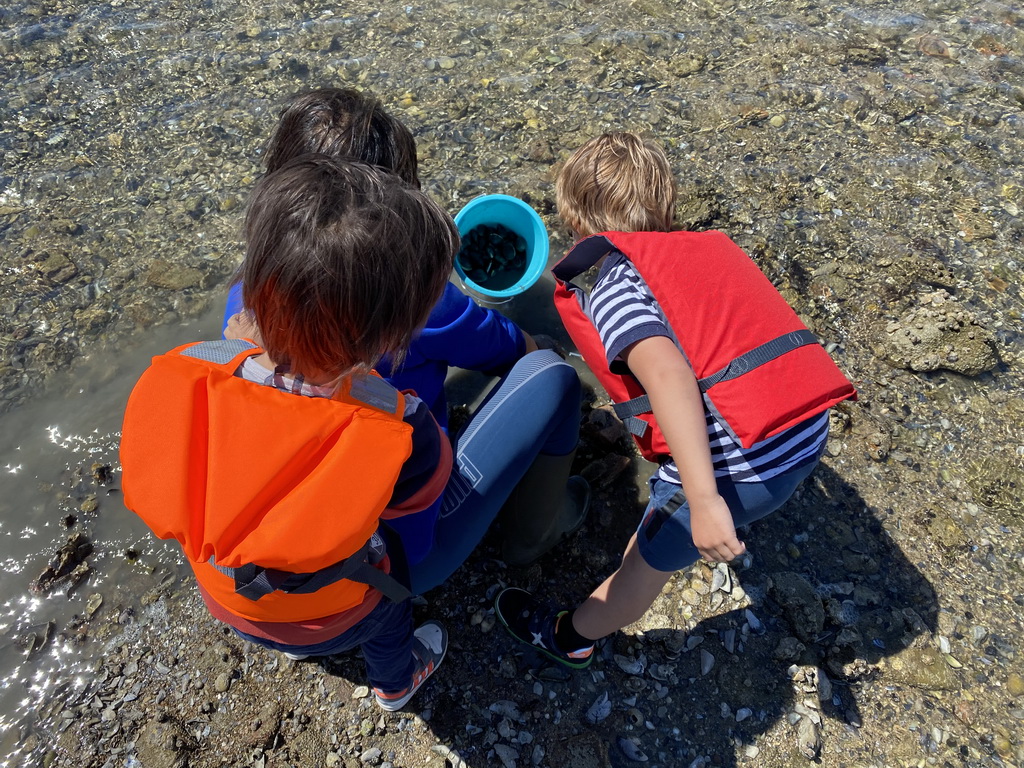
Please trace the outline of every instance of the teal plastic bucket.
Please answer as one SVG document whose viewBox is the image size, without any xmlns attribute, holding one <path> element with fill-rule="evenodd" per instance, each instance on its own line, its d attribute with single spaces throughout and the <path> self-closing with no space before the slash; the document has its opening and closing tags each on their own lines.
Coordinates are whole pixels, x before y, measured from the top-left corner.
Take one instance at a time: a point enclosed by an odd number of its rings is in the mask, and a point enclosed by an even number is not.
<svg viewBox="0 0 1024 768">
<path fill-rule="evenodd" d="M 538 213 L 529 205 L 518 198 L 501 194 L 493 194 L 474 198 L 453 218 L 461 236 L 464 237 L 477 226 L 501 224 L 522 237 L 526 242 L 526 259 L 523 273 L 510 285 L 486 287 L 469 279 L 456 259 L 455 271 L 468 289 L 487 299 L 509 299 L 527 290 L 540 278 L 546 268 L 549 252 L 549 241 L 546 228 Z"/>
</svg>

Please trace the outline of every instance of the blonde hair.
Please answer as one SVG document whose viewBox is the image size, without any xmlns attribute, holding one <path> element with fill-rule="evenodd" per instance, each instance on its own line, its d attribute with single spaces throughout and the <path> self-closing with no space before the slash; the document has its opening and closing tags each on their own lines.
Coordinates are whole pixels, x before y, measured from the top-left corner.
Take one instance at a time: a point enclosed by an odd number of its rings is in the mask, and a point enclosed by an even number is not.
<svg viewBox="0 0 1024 768">
<path fill-rule="evenodd" d="M 666 231 L 670 229 L 674 213 L 676 186 L 666 154 L 660 145 L 631 132 L 611 132 L 591 140 L 576 150 L 560 170 L 556 185 L 556 196 L 558 213 L 563 222 L 581 237 L 604 231 Z"/>
</svg>

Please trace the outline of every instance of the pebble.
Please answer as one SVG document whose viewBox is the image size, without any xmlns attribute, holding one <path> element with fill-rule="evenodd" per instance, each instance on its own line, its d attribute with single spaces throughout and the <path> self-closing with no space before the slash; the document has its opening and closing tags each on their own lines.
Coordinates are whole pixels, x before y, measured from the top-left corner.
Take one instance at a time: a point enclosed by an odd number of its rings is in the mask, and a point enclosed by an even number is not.
<svg viewBox="0 0 1024 768">
<path fill-rule="evenodd" d="M 381 748 L 373 747 L 366 750 L 360 754 L 360 759 L 363 763 L 374 764 L 379 761 L 383 754 Z"/>
<path fill-rule="evenodd" d="M 1006 684 L 1006 688 L 1009 693 L 1014 696 L 1019 696 L 1024 695 L 1024 677 L 1015 672 L 1008 675 Z"/>
<path fill-rule="evenodd" d="M 215 678 L 214 686 L 216 691 L 221 693 L 225 692 L 229 689 L 231 682 L 231 676 L 227 673 L 221 673 Z"/>
</svg>

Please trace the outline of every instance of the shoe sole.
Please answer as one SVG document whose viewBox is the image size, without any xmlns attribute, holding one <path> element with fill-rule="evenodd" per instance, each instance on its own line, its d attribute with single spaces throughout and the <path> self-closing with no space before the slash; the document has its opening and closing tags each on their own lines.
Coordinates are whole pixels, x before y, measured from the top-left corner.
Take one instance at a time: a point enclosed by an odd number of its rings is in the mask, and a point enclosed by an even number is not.
<svg viewBox="0 0 1024 768">
<path fill-rule="evenodd" d="M 496 615 L 510 636 L 511 636 L 518 642 L 529 647 L 535 651 L 544 655 L 568 668 L 575 669 L 585 669 L 593 662 L 594 652 L 584 661 L 578 662 L 565 658 L 557 656 L 546 649 L 525 641 L 518 637 L 511 629 L 508 624 L 504 619 L 501 611 L 498 605 L 498 599 L 502 593 L 500 591 L 495 599 L 494 607 Z"/>
</svg>

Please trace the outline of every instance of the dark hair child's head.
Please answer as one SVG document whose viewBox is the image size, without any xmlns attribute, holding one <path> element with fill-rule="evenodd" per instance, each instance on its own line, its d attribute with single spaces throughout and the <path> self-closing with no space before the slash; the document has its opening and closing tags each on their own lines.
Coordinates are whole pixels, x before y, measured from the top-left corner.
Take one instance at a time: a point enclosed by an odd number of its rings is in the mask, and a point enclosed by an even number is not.
<svg viewBox="0 0 1024 768">
<path fill-rule="evenodd" d="M 402 357 L 416 329 L 424 323 L 448 279 L 460 240 L 453 221 L 440 206 L 393 175 L 368 165 L 317 155 L 306 155 L 293 159 L 259 181 L 252 195 L 245 220 L 246 256 L 241 269 L 244 303 L 254 314 L 266 350 L 275 362 L 310 378 L 332 377 L 355 369 L 372 367 L 384 353 Z"/>
<path fill-rule="evenodd" d="M 268 171 L 274 171 L 293 158 L 307 153 L 319 153 L 334 157 L 345 157 L 377 166 L 394 173 L 409 184 L 419 188 L 415 141 L 406 126 L 390 115 L 376 98 L 369 94 L 350 89 L 324 88 L 298 94 L 288 103 L 281 115 L 278 126 L 269 143 L 264 160 Z"/>
</svg>

